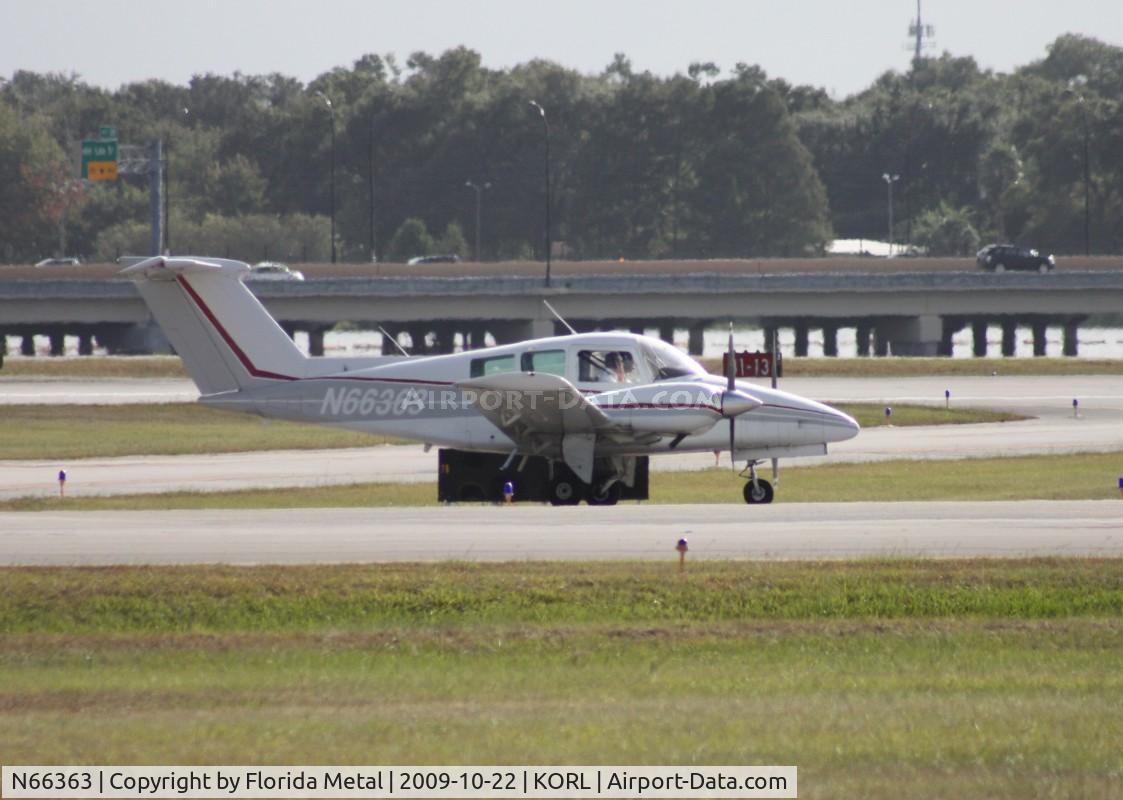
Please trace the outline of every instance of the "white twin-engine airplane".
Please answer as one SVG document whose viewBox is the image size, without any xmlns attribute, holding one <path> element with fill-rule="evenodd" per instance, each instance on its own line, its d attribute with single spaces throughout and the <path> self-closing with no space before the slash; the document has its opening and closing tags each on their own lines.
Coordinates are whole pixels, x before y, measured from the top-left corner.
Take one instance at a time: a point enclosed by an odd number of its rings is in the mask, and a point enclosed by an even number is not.
<svg viewBox="0 0 1123 800">
<path fill-rule="evenodd" d="M 322 424 L 410 439 L 462 451 L 509 454 L 501 469 L 515 480 L 530 456 L 548 459 L 548 499 L 555 504 L 613 504 L 635 479 L 637 460 L 648 456 L 666 453 L 731 451 L 733 459 L 747 461 L 745 501 L 766 504 L 774 497 L 771 485 L 755 473 L 760 460 L 826 454 L 827 444 L 854 438 L 860 428 L 853 418 L 818 402 L 773 389 L 708 374 L 697 362 L 661 340 L 625 333 L 591 333 L 552 337 L 447 355 L 420 357 L 387 356 L 360 358 L 306 357 L 241 281 L 250 269 L 244 263 L 226 259 L 187 257 L 154 257 L 125 268 L 199 389 L 201 404 L 271 417 Z"/>
</svg>

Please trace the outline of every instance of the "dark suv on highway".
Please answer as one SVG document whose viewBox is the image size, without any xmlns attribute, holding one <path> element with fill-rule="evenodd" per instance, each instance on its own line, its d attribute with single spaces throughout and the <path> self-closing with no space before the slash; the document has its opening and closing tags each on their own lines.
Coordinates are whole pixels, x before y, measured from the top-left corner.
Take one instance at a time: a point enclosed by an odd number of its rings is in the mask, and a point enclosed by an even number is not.
<svg viewBox="0 0 1123 800">
<path fill-rule="evenodd" d="M 1000 273 L 1010 270 L 1038 271 L 1042 273 L 1055 269 L 1055 261 L 1052 255 L 1043 256 L 1036 250 L 1009 245 L 999 245 L 993 244 L 984 248 L 977 253 L 977 263 L 980 268 Z"/>
</svg>

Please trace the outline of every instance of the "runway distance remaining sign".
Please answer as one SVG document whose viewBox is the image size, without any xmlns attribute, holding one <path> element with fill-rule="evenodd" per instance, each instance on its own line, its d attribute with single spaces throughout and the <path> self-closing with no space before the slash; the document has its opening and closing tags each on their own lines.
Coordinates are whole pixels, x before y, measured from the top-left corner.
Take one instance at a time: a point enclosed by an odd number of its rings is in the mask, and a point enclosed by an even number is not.
<svg viewBox="0 0 1123 800">
<path fill-rule="evenodd" d="M 735 376 L 739 378 L 772 377 L 774 368 L 774 358 L 771 353 L 742 351 L 734 354 L 735 364 Z M 729 353 L 723 354 L 722 375 L 727 374 Z"/>
</svg>

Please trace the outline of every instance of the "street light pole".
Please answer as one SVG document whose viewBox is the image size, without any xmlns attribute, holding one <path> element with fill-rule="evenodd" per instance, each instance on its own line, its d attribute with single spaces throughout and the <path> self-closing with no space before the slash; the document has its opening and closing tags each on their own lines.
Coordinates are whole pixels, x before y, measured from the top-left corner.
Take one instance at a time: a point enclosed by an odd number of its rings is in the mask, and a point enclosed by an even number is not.
<svg viewBox="0 0 1123 800">
<path fill-rule="evenodd" d="M 1084 247 L 1086 256 L 1090 255 L 1090 181 L 1089 158 L 1089 135 L 1085 97 L 1076 87 L 1082 86 L 1084 81 L 1081 75 L 1069 82 L 1069 87 L 1064 90 L 1063 95 L 1075 98 L 1081 115 L 1083 142 L 1083 172 L 1084 194 Z"/>
<path fill-rule="evenodd" d="M 1081 113 L 1083 133 L 1083 171 L 1084 193 L 1084 235 L 1085 255 L 1090 256 L 1090 184 L 1089 161 L 1089 133 L 1084 95 L 1079 95 L 1078 102 Z"/>
<path fill-rule="evenodd" d="M 374 112 L 372 108 L 368 128 L 368 201 L 369 235 L 368 239 L 369 261 L 374 264 L 377 260 L 375 241 L 375 201 L 374 178 Z"/>
<path fill-rule="evenodd" d="M 888 226 L 889 248 L 889 255 L 893 255 L 894 237 L 893 206 L 893 184 L 899 180 L 900 176 L 896 174 L 883 173 L 882 178 L 886 182 L 888 189 Z"/>
<path fill-rule="evenodd" d="M 165 150 L 164 187 L 164 243 L 165 251 L 170 255 L 171 251 L 170 234 L 170 154 L 172 139 L 170 132 L 168 146 Z M 190 109 L 186 107 L 182 108 L 185 125 L 187 124 L 190 113 Z"/>
<path fill-rule="evenodd" d="M 550 175 L 550 133 L 548 119 L 544 109 L 538 102 L 531 100 L 530 105 L 536 109 L 542 118 L 544 127 L 545 149 L 544 169 L 545 175 L 545 227 L 546 263 L 545 286 L 550 288 L 552 238 L 551 237 L 551 198 Z"/>
<path fill-rule="evenodd" d="M 486 182 L 480 185 L 468 180 L 465 185 L 474 190 L 476 194 L 475 223 L 475 260 L 478 264 L 481 260 L 480 253 L 481 231 L 481 208 L 482 192 L 491 187 L 491 182 Z"/>
<path fill-rule="evenodd" d="M 335 264 L 337 259 L 335 222 L 336 210 L 335 181 L 336 133 L 333 101 L 323 92 L 318 90 L 317 95 L 321 97 L 328 107 L 331 125 L 330 175 L 330 205 L 331 227 L 331 263 Z"/>
</svg>

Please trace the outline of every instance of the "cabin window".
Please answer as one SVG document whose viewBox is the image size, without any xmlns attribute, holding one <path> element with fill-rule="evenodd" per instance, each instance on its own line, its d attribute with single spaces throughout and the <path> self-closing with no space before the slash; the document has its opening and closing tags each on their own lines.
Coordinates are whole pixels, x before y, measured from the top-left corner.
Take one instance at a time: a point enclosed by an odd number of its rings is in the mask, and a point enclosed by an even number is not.
<svg viewBox="0 0 1123 800">
<path fill-rule="evenodd" d="M 524 353 L 521 360 L 521 371 L 526 372 L 532 372 L 562 376 L 566 376 L 566 355 L 564 350 L 529 351 Z"/>
<path fill-rule="evenodd" d="M 470 377 L 474 378 L 516 371 L 516 363 L 514 354 L 473 359 L 470 363 Z"/>
<path fill-rule="evenodd" d="M 586 383 L 631 384 L 642 382 L 642 377 L 638 371 L 636 360 L 630 351 L 596 350 L 583 350 L 578 352 L 579 370 L 579 382 Z"/>
<path fill-rule="evenodd" d="M 706 373 L 699 363 L 671 345 L 661 341 L 649 341 L 644 342 L 641 347 L 650 369 L 656 381 L 695 376 L 704 376 Z"/>
</svg>

